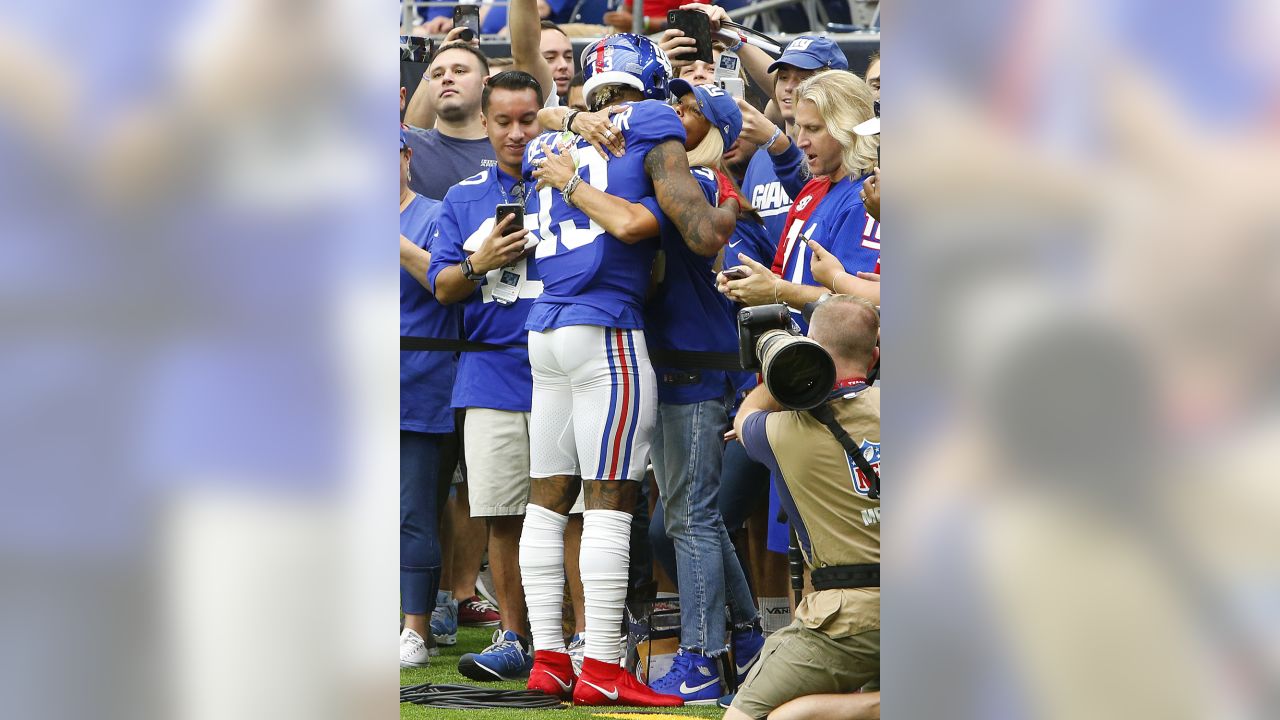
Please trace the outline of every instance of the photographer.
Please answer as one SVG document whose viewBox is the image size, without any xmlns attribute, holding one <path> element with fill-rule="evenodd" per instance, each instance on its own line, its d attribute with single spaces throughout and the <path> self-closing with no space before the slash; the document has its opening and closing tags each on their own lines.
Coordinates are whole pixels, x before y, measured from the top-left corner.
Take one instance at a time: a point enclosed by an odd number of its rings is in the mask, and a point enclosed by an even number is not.
<svg viewBox="0 0 1280 720">
<path fill-rule="evenodd" d="M 852 457 L 826 424 L 809 412 L 784 410 L 767 387 L 778 374 L 770 372 L 770 361 L 778 363 L 774 342 L 763 354 L 766 382 L 747 396 L 735 420 L 735 430 L 750 456 L 765 464 L 781 479 L 778 489 L 812 576 L 815 591 L 800 601 L 793 624 L 769 637 L 759 660 L 736 695 L 725 719 L 765 718 L 776 708 L 799 696 L 827 693 L 849 693 L 879 682 L 879 525 L 878 474 L 880 439 L 879 389 L 866 385 L 865 375 L 877 358 L 878 312 L 867 301 L 847 296 L 834 296 L 815 307 L 808 337 L 826 350 L 834 364 L 837 383 L 822 405 L 861 453 L 865 464 Z M 879 708 L 868 702 L 868 715 Z M 758 346 L 770 345 L 767 337 Z"/>
</svg>

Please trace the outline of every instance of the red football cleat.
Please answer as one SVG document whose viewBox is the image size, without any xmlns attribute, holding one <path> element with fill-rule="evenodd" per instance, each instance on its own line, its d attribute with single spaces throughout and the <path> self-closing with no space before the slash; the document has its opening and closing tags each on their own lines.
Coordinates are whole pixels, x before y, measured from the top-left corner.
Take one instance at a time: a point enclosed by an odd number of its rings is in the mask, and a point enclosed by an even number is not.
<svg viewBox="0 0 1280 720">
<path fill-rule="evenodd" d="M 574 705 L 603 706 L 673 707 L 684 705 L 683 699 L 677 696 L 656 693 L 615 663 L 607 663 L 585 657 L 582 670 L 572 697 Z"/>
<path fill-rule="evenodd" d="M 566 701 L 572 698 L 575 679 L 571 659 L 568 653 L 551 650 L 534 651 L 534 663 L 529 675 L 527 689 L 558 697 Z"/>
</svg>

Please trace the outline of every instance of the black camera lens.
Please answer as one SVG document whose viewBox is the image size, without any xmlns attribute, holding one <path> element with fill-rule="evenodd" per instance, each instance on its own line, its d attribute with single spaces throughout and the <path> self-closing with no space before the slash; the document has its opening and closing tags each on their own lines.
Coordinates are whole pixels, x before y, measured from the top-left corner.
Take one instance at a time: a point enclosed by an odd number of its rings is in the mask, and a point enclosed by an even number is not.
<svg viewBox="0 0 1280 720">
<path fill-rule="evenodd" d="M 764 381 L 770 392 L 782 405 L 791 409 L 806 410 L 817 406 L 826 400 L 834 385 L 836 373 L 834 363 L 828 352 L 811 339 L 791 335 L 783 331 L 771 331 L 762 336 L 759 342 L 758 350 Z"/>
</svg>

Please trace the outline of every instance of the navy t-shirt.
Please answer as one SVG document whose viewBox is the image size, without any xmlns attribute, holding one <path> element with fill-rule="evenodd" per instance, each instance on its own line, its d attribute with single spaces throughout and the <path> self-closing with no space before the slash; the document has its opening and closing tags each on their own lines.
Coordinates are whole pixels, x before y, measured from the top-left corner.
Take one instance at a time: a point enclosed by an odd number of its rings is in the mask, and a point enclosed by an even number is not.
<svg viewBox="0 0 1280 720">
<path fill-rule="evenodd" d="M 486 168 L 497 166 L 492 146 L 487 138 L 469 140 L 452 138 L 442 134 L 436 129 L 425 129 L 408 126 L 406 130 L 406 139 L 411 151 L 409 188 L 419 195 L 438 201 L 442 200 L 452 186 Z"/>
<path fill-rule="evenodd" d="M 450 405 L 455 369 L 455 353 L 440 351 L 402 351 L 400 355 L 401 379 L 400 385 L 401 429 L 426 433 L 446 433 L 454 430 L 453 412 Z M 443 306 L 409 273 L 401 267 L 401 300 L 400 331 L 402 336 L 454 339 L 459 335 L 457 306 Z M 431 250 L 429 242 L 440 210 L 440 202 L 415 195 L 401 210 L 401 234 L 420 247 Z"/>
</svg>

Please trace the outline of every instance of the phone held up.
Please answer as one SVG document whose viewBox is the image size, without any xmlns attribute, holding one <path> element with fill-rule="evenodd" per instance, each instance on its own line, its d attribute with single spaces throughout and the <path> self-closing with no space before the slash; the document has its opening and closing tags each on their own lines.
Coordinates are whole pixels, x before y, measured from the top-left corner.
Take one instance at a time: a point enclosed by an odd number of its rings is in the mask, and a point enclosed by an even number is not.
<svg viewBox="0 0 1280 720">
<path fill-rule="evenodd" d="M 500 269 L 498 280 L 493 287 L 491 294 L 493 300 L 500 305 L 507 306 L 514 304 L 518 299 L 522 276 L 520 271 L 521 267 L 517 262 Z M 512 221 L 502 230 L 504 235 L 523 229 L 524 207 L 518 203 L 504 203 L 496 206 L 495 213 L 495 226 L 500 224 L 508 217 L 513 217 Z"/>
<path fill-rule="evenodd" d="M 480 27 L 479 6 L 472 4 L 459 4 L 454 7 L 453 15 L 454 27 L 463 27 L 467 29 L 461 35 L 461 39 L 468 42 L 479 36 Z"/>
<path fill-rule="evenodd" d="M 712 48 L 710 21 L 709 16 L 702 12 L 694 10 L 673 10 L 668 12 L 668 27 L 679 30 L 686 36 L 694 39 L 696 43 L 696 55 L 684 57 L 691 61 L 698 60 L 710 64 L 714 62 Z"/>
</svg>

